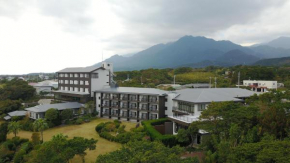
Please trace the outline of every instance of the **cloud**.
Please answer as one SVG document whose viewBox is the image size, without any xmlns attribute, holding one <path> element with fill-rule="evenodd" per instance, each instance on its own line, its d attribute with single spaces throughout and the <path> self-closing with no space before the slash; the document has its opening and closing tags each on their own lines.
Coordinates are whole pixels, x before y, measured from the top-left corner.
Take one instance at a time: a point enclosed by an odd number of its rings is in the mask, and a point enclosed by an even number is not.
<svg viewBox="0 0 290 163">
<path fill-rule="evenodd" d="M 119 48 L 118 44 L 125 45 L 122 41 L 125 38 L 130 38 L 132 39 L 127 39 L 128 47 L 132 44 L 136 43 L 149 46 L 158 43 L 173 41 L 184 35 L 194 35 L 213 36 L 216 32 L 227 29 L 233 26 L 256 22 L 260 15 L 270 8 L 278 8 L 284 5 L 286 1 L 282 0 L 257 1 L 249 0 L 238 1 L 226 0 L 215 1 L 209 0 L 196 0 L 198 1 L 186 0 L 179 1 L 173 0 L 151 0 L 141 1 L 131 0 L 125 1 L 111 0 L 110 2 L 113 7 L 113 11 L 122 18 L 123 24 L 125 24 L 126 31 L 120 35 L 115 36 L 110 40 L 114 40 L 110 49 Z M 123 45 L 119 47 L 125 48 Z"/>
</svg>

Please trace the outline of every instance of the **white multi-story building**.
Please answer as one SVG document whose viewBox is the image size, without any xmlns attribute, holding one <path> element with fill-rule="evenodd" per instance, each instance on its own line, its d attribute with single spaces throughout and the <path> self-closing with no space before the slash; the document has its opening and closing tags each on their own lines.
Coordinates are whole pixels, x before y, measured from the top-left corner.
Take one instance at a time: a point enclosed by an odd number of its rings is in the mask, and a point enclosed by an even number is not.
<svg viewBox="0 0 290 163">
<path fill-rule="evenodd" d="M 246 86 L 251 87 L 251 90 L 257 92 L 265 92 L 269 89 L 277 89 L 278 86 L 277 81 L 271 81 L 255 80 L 243 80 L 243 86 Z"/>
<path fill-rule="evenodd" d="M 58 90 L 53 92 L 55 95 L 55 99 L 60 99 L 66 101 L 74 101 L 84 103 L 93 99 L 93 91 L 96 90 L 101 89 L 106 86 L 110 86 L 112 82 L 113 70 L 113 65 L 109 63 L 102 63 L 102 66 L 100 67 L 93 66 L 89 67 L 66 68 L 57 72 L 58 74 L 58 80 L 59 88 Z"/>
</svg>

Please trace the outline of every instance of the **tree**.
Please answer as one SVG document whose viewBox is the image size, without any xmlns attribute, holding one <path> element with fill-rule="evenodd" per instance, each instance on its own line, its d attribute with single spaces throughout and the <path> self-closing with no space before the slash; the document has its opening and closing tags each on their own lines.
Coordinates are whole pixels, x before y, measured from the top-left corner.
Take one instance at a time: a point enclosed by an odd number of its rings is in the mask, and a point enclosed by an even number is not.
<svg viewBox="0 0 290 163">
<path fill-rule="evenodd" d="M 86 114 L 95 112 L 94 101 L 90 101 L 85 104 L 85 109 L 84 107 Z"/>
<path fill-rule="evenodd" d="M 60 118 L 59 117 L 59 113 L 57 109 L 51 108 L 52 109 L 48 109 L 45 114 L 45 118 L 47 121 L 49 125 L 49 127 L 51 127 L 56 126 L 61 124 Z"/>
<path fill-rule="evenodd" d="M 8 123 L 4 123 L 0 125 L 0 143 L 6 141 L 8 130 Z"/>
<path fill-rule="evenodd" d="M 97 140 L 92 139 L 88 139 L 80 137 L 75 137 L 72 139 L 68 139 L 68 137 L 61 134 L 60 134 L 53 136 L 52 140 L 48 141 L 47 141 L 40 146 L 40 147 L 35 149 L 31 152 L 29 154 L 26 158 L 26 162 L 33 163 L 45 163 L 58 162 L 60 163 L 65 162 L 69 162 L 69 160 L 73 158 L 75 155 L 79 155 L 83 158 L 86 154 L 85 150 L 92 150 L 96 148 L 96 146 Z"/>
<path fill-rule="evenodd" d="M 189 135 L 188 130 L 186 130 L 182 128 L 178 130 L 178 133 L 176 137 L 178 142 L 183 143 L 185 143 L 189 142 Z"/>
<path fill-rule="evenodd" d="M 66 109 L 62 111 L 61 114 L 61 119 L 63 120 L 67 120 L 72 118 L 73 116 L 73 111 L 70 109 Z"/>
<path fill-rule="evenodd" d="M 199 127 L 198 129 L 197 124 L 198 123 L 194 122 L 192 123 L 191 123 L 187 130 L 188 130 L 188 134 L 190 135 L 191 139 L 191 145 L 193 145 L 195 140 L 197 137 L 198 131 L 199 133 Z"/>
<path fill-rule="evenodd" d="M 34 133 L 33 132 L 31 137 L 32 143 L 33 145 L 37 145 L 40 144 L 40 137 L 39 133 L 35 132 Z"/>
<path fill-rule="evenodd" d="M 44 130 L 49 128 L 48 124 L 47 124 L 46 120 L 45 120 L 41 118 L 40 118 L 36 120 L 35 120 L 33 124 L 33 127 L 35 131 L 39 131 L 41 134 L 41 139 L 43 143 L 43 132 Z"/>
<path fill-rule="evenodd" d="M 155 142 L 145 141 L 133 141 L 135 142 L 130 142 L 128 143 L 120 149 L 107 154 L 98 156 L 96 163 L 107 163 L 118 162 L 123 163 L 132 162 L 136 162 L 157 163 L 155 162 L 170 163 L 176 162 L 183 163 L 198 163 L 198 159 L 196 158 L 189 158 L 185 159 L 180 157 L 180 154 L 184 152 L 184 148 L 178 147 L 180 146 L 175 146 L 171 148 L 169 148 L 165 146 L 160 142 L 154 141 Z"/>
<path fill-rule="evenodd" d="M 21 128 L 21 126 L 19 122 L 13 121 L 9 123 L 8 126 L 8 133 L 13 133 L 14 135 L 15 138 Z"/>
</svg>

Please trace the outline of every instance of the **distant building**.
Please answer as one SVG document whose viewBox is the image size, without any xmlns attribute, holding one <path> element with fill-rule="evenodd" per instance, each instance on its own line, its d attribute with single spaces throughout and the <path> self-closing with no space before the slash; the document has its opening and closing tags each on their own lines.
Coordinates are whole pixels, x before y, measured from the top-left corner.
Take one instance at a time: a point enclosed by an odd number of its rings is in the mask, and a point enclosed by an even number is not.
<svg viewBox="0 0 290 163">
<path fill-rule="evenodd" d="M 277 89 L 278 87 L 277 81 L 271 81 L 255 80 L 243 80 L 243 86 L 251 87 L 251 90 L 257 92 L 266 92 L 270 89 Z"/>
<path fill-rule="evenodd" d="M 7 116 L 4 117 L 5 120 L 9 120 L 13 117 L 22 117 L 26 116 L 27 112 L 28 111 L 12 111 L 14 112 L 9 112 Z"/>
<path fill-rule="evenodd" d="M 28 84 L 32 86 L 37 90 L 35 91 L 39 94 L 41 92 L 45 92 L 50 93 L 52 92 L 52 88 L 57 89 L 58 87 L 58 82 L 51 80 L 48 80 L 44 81 L 36 83 L 30 83 Z"/>
</svg>

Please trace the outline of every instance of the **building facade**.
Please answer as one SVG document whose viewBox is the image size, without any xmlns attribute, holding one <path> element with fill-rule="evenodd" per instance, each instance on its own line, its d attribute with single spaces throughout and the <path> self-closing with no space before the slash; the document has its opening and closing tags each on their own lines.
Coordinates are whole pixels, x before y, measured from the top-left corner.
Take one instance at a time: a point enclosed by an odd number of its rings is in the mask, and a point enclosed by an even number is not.
<svg viewBox="0 0 290 163">
<path fill-rule="evenodd" d="M 121 87 L 116 87 L 114 88 L 107 88 L 95 91 L 96 109 L 99 113 L 100 118 L 101 117 L 115 119 L 130 121 L 139 122 L 143 120 L 148 120 L 152 119 L 165 118 L 165 110 L 167 109 L 165 105 L 166 97 L 166 92 L 161 90 L 149 88 L 143 88 Z"/>
<path fill-rule="evenodd" d="M 243 80 L 243 86 L 246 86 L 251 87 L 251 90 L 257 92 L 265 92 L 269 90 L 267 89 L 277 89 L 278 87 L 277 81 L 270 81 L 254 80 Z"/>
<path fill-rule="evenodd" d="M 55 98 L 58 99 L 66 101 L 75 101 L 83 103 L 85 103 L 91 100 L 93 100 L 93 91 L 96 90 L 100 89 L 111 84 L 111 82 L 113 74 L 113 65 L 109 63 L 102 63 L 101 67 L 91 66 L 93 67 L 75 68 L 68 68 L 61 70 L 57 72 L 58 76 L 58 86 L 59 84 L 58 90 L 53 92 L 55 94 Z"/>
</svg>

